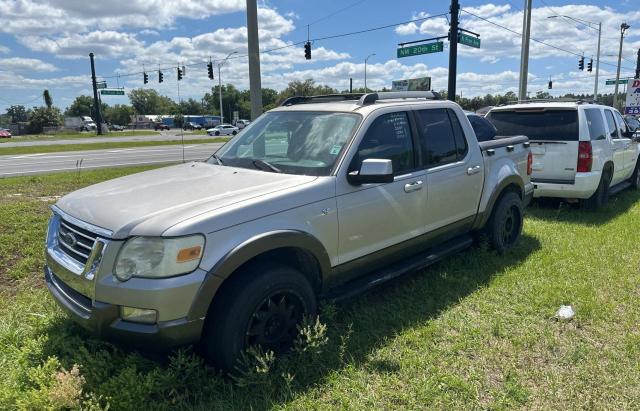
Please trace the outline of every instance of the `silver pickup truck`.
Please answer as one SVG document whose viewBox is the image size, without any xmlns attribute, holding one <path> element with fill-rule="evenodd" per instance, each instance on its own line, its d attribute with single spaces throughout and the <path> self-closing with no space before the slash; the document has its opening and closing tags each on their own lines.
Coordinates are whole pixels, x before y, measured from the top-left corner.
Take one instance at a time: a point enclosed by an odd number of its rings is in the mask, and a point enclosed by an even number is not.
<svg viewBox="0 0 640 411">
<path fill-rule="evenodd" d="M 242 351 L 253 344 L 278 352 L 289 347 L 304 316 L 315 316 L 318 298 L 340 299 L 425 266 L 471 245 L 474 232 L 483 232 L 497 252 L 503 252 L 519 241 L 524 209 L 534 190 L 530 182 L 531 158 L 527 137 L 515 137 L 479 143 L 461 107 L 430 92 L 393 92 L 292 98 L 258 118 L 205 162 L 194 162 L 148 171 L 97 184 L 63 196 L 53 207 L 46 240 L 46 281 L 52 295 L 73 318 L 98 335 L 150 347 L 171 346 L 200 341 L 205 356 L 219 368 L 230 369 Z"/>
</svg>

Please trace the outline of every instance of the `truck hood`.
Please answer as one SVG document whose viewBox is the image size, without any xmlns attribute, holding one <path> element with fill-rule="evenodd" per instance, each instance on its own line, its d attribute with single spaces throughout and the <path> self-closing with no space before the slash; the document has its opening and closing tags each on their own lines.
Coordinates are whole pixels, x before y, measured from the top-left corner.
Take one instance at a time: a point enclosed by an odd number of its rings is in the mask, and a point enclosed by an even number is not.
<svg viewBox="0 0 640 411">
<path fill-rule="evenodd" d="M 124 238 L 130 235 L 160 235 L 173 225 L 202 213 L 233 205 L 254 198 L 314 181 L 317 177 L 282 174 L 246 169 L 214 165 L 206 163 L 187 163 L 126 176 L 87 187 L 71 193 L 61 198 L 55 206 L 79 220 L 113 231 L 113 238 Z"/>
</svg>

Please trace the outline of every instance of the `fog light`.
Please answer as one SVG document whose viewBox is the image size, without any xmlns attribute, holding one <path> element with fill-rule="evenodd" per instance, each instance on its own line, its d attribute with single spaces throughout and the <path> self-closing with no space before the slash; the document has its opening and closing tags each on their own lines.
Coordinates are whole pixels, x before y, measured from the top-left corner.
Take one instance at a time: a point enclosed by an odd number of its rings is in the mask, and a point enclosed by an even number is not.
<svg viewBox="0 0 640 411">
<path fill-rule="evenodd" d="M 121 306 L 120 315 L 123 320 L 140 323 L 151 324 L 155 324 L 157 321 L 157 311 L 152 309 L 143 309 L 125 306 Z"/>
</svg>

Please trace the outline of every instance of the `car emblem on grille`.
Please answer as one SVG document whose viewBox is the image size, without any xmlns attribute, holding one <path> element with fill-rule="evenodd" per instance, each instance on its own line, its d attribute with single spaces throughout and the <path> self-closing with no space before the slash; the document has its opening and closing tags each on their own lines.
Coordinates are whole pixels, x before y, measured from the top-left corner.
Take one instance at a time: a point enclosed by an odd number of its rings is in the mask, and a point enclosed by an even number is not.
<svg viewBox="0 0 640 411">
<path fill-rule="evenodd" d="M 69 232 L 65 233 L 60 233 L 60 236 L 63 241 L 68 245 L 74 248 L 77 244 L 77 240 L 74 234 Z"/>
</svg>

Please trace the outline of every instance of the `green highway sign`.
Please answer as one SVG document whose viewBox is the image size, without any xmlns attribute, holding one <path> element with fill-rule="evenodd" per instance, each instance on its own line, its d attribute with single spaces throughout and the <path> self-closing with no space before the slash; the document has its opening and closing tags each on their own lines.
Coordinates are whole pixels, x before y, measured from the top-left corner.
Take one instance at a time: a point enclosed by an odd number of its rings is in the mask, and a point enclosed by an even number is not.
<svg viewBox="0 0 640 411">
<path fill-rule="evenodd" d="M 116 89 L 101 89 L 100 91 L 101 95 L 123 95 L 125 94 L 124 90 Z"/>
<path fill-rule="evenodd" d="M 106 89 L 107 87 L 106 81 L 101 81 L 103 82 L 97 82 L 96 84 L 96 88 L 99 89 Z"/>
<path fill-rule="evenodd" d="M 443 51 L 443 44 L 442 40 L 437 42 L 417 45 L 413 46 L 403 47 L 397 49 L 397 57 L 399 58 L 413 56 L 417 55 L 434 53 Z"/>
<path fill-rule="evenodd" d="M 476 48 L 480 48 L 481 40 L 477 37 L 468 35 L 463 33 L 459 33 L 458 36 L 458 43 L 472 47 Z"/>
<path fill-rule="evenodd" d="M 607 79 L 606 81 L 606 85 L 614 85 L 616 84 L 616 80 L 614 79 Z M 628 79 L 619 79 L 618 82 L 618 84 L 628 84 Z"/>
</svg>

